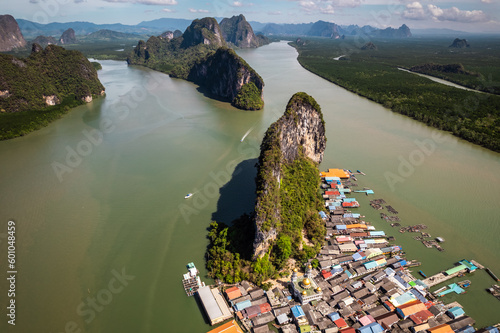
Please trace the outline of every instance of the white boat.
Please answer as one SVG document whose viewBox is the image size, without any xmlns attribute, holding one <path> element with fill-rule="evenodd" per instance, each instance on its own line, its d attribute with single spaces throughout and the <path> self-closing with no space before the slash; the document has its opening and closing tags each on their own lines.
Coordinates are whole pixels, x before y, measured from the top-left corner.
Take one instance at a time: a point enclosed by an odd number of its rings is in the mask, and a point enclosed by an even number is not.
<svg viewBox="0 0 500 333">
<path fill-rule="evenodd" d="M 189 193 L 185 195 L 185 199 L 187 199 L 193 196 L 193 193 Z"/>
</svg>

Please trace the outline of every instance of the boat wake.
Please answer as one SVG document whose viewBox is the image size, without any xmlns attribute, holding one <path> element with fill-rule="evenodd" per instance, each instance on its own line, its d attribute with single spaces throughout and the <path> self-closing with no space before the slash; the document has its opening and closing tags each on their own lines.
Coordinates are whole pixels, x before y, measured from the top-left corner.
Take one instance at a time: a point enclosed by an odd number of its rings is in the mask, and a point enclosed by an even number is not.
<svg viewBox="0 0 500 333">
<path fill-rule="evenodd" d="M 240 142 L 243 142 L 244 140 L 250 133 L 254 128 L 254 126 L 252 126 L 244 135 L 241 139 Z"/>
</svg>

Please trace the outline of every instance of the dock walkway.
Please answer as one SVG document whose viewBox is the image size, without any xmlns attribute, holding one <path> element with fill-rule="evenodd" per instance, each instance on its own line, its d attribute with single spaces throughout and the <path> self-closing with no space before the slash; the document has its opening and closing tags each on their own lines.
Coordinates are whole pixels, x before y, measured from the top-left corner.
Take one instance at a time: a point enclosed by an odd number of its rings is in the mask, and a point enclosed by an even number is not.
<svg viewBox="0 0 500 333">
<path fill-rule="evenodd" d="M 453 278 L 465 272 L 465 270 L 461 270 L 463 271 L 460 271 L 450 275 L 446 275 L 442 272 L 434 275 L 428 278 L 423 280 L 422 282 L 426 284 L 429 288 Z"/>
</svg>

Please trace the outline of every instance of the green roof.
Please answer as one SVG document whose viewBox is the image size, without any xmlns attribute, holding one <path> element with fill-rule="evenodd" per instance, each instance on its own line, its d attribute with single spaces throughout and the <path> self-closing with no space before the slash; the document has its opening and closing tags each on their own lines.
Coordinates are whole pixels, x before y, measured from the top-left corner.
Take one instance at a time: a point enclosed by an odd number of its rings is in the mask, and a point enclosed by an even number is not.
<svg viewBox="0 0 500 333">
<path fill-rule="evenodd" d="M 312 330 L 310 325 L 302 325 L 304 326 L 300 326 L 300 332 L 302 333 L 311 332 Z"/>
<path fill-rule="evenodd" d="M 456 266 L 444 272 L 448 275 L 451 275 L 456 273 L 462 270 L 464 270 L 468 268 L 464 265 L 462 264 L 458 266 Z"/>
</svg>

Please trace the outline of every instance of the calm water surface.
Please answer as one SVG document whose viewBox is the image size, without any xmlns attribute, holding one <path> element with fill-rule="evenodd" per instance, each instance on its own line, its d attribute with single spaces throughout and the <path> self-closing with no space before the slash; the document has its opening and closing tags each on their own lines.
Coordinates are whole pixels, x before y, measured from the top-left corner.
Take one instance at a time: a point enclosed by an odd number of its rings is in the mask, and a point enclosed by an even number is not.
<svg viewBox="0 0 500 333">
<path fill-rule="evenodd" d="M 342 89 L 302 69 L 296 60 L 296 51 L 284 43 L 276 43 L 257 49 L 238 52 L 264 77 L 266 106 L 263 112 L 245 112 L 206 97 L 193 84 L 142 68 L 128 67 L 123 62 L 101 61 L 104 69 L 98 73 L 108 96 L 74 110 L 62 119 L 27 137 L 0 142 L 0 242 L 5 246 L 6 221 L 15 219 L 17 230 L 17 319 L 15 329 L 1 320 L 1 332 L 70 332 L 79 328 L 83 332 L 205 332 L 209 330 L 194 298 L 186 297 L 179 281 L 187 263 L 193 260 L 205 275 L 204 254 L 207 243 L 206 230 L 212 218 L 225 222 L 252 210 L 256 159 L 264 132 L 283 112 L 288 99 L 299 90 L 312 95 L 322 107 L 327 126 L 328 143 L 322 168 L 339 167 L 363 170 L 368 175 L 359 177 L 360 186 L 374 188 L 376 198 L 383 198 L 401 213 L 402 224 L 426 223 L 430 235 L 445 237 L 444 252 L 426 248 L 409 234 L 401 234 L 379 218 L 379 213 L 367 205 L 371 197 L 357 195 L 367 219 L 396 238 L 410 256 L 423 262 L 421 269 L 429 275 L 450 267 L 461 258 L 475 259 L 500 274 L 499 240 L 500 155 L 467 143 L 392 112 Z M 492 324 L 500 319 L 500 303 L 483 290 L 494 282 L 484 271 L 469 276 L 473 283 L 466 295 L 445 297 L 445 301 L 458 300 L 480 325 Z M 196 193 L 190 200 L 183 199 L 187 192 Z M 6 262 L 1 259 L 0 270 L 6 272 Z M 0 313 L 4 319 L 7 313 L 3 306 Z M 3 278 L 0 291 L 8 286 Z M 422 141 L 428 149 L 422 153 Z"/>
</svg>

